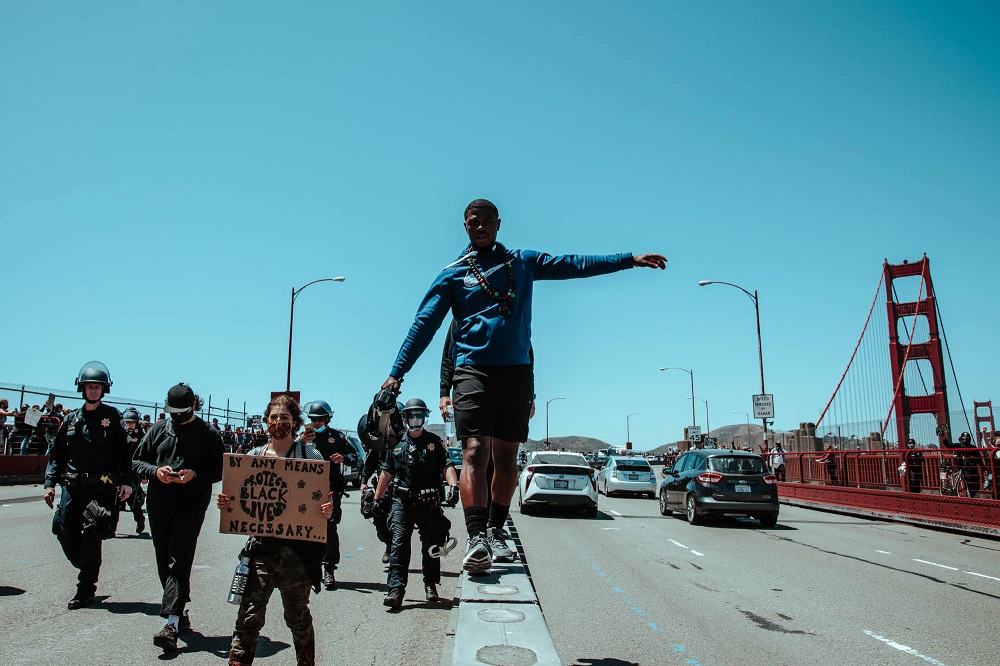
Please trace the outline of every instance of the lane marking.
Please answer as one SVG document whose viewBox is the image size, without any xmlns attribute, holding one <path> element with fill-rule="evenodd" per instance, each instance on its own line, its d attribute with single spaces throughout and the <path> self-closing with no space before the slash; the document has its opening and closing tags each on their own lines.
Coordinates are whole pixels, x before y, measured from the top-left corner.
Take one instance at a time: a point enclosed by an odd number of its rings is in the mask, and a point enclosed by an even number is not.
<svg viewBox="0 0 1000 666">
<path fill-rule="evenodd" d="M 604 527 L 603 530 L 610 531 L 621 531 L 621 528 L 613 527 Z"/>
<path fill-rule="evenodd" d="M 874 552 L 882 554 L 891 555 L 891 553 L 887 551 L 879 550 L 877 550 Z"/>
<path fill-rule="evenodd" d="M 943 662 L 926 655 L 922 654 L 910 647 L 896 642 L 888 638 L 879 635 L 868 630 L 864 630 L 865 634 L 891 647 L 911 655 L 922 659 L 928 663 L 938 666 L 945 666 Z"/>
<path fill-rule="evenodd" d="M 688 547 L 685 545 L 673 539 L 668 539 L 669 541 L 679 547 L 687 549 Z"/>
<path fill-rule="evenodd" d="M 700 552 L 693 550 L 689 551 L 696 556 L 704 557 L 704 554 Z"/>
<path fill-rule="evenodd" d="M 913 561 L 930 565 L 950 570 L 954 571 L 958 571 L 958 568 L 932 562 L 919 559 L 913 558 Z"/>
<path fill-rule="evenodd" d="M 611 513 L 613 515 L 618 516 L 622 516 L 622 514 L 616 511 L 612 510 L 608 510 L 607 513 Z"/>
<path fill-rule="evenodd" d="M 1000 578 L 968 571 L 964 573 L 971 575 L 988 579 L 1000 582 Z"/>
</svg>

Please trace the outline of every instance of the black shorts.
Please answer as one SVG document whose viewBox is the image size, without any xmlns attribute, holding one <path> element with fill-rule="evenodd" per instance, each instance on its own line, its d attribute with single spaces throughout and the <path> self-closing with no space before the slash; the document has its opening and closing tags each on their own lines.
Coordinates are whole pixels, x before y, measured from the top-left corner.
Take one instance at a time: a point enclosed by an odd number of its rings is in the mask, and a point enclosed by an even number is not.
<svg viewBox="0 0 1000 666">
<path fill-rule="evenodd" d="M 530 409 L 534 399 L 533 370 L 531 365 L 511 366 L 460 366 L 456 369 L 453 380 L 453 406 L 455 414 L 456 436 L 460 441 L 470 437 L 495 437 L 505 441 L 522 443 L 527 441 Z"/>
</svg>

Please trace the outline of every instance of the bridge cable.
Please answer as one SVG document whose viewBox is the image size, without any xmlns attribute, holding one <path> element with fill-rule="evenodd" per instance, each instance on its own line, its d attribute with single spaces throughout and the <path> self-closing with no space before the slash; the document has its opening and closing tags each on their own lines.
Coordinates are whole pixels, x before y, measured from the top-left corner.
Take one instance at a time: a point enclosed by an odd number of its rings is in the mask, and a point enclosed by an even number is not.
<svg viewBox="0 0 1000 666">
<path fill-rule="evenodd" d="M 830 399 L 816 422 L 817 427 L 821 423 L 830 406 L 837 394 L 852 364 L 863 339 L 869 323 L 876 303 L 881 292 L 881 288 L 884 277 L 884 273 L 880 278 L 878 287 L 860 336 L 847 365 Z"/>
<path fill-rule="evenodd" d="M 940 309 L 935 299 L 935 310 L 937 314 L 938 322 L 941 328 L 941 336 L 944 340 L 946 353 L 947 353 L 952 375 L 955 381 L 955 386 L 961 408 L 966 421 L 966 424 L 969 429 L 968 432 L 973 433 L 974 429 L 971 425 L 969 421 L 968 411 L 965 409 L 958 382 L 957 376 L 955 372 L 953 361 L 950 350 L 941 315 Z"/>
</svg>

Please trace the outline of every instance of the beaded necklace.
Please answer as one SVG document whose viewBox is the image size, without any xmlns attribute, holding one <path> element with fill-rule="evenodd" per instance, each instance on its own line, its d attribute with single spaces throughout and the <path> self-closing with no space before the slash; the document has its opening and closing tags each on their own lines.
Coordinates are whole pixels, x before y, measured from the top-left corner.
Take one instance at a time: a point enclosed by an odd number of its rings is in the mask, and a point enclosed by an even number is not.
<svg viewBox="0 0 1000 666">
<path fill-rule="evenodd" d="M 499 304 L 501 316 L 505 319 L 511 318 L 513 314 L 512 305 L 516 295 L 512 265 L 505 249 L 501 244 L 497 243 L 496 247 L 504 259 L 504 264 L 509 280 L 509 289 L 503 294 L 491 286 L 476 261 L 474 254 L 468 257 L 468 262 L 473 275 L 482 289 Z"/>
</svg>

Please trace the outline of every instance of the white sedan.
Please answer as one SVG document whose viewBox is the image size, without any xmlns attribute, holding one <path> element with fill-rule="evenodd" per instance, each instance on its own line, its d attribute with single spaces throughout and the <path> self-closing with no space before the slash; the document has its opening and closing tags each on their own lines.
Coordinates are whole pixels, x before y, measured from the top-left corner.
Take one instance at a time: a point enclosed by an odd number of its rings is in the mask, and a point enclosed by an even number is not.
<svg viewBox="0 0 1000 666">
<path fill-rule="evenodd" d="M 598 499 L 596 473 L 581 453 L 538 451 L 529 454 L 528 460 L 519 478 L 519 506 L 521 514 L 530 514 L 534 508 L 542 505 L 583 507 L 585 514 L 589 517 L 595 517 L 597 513 Z"/>
</svg>

